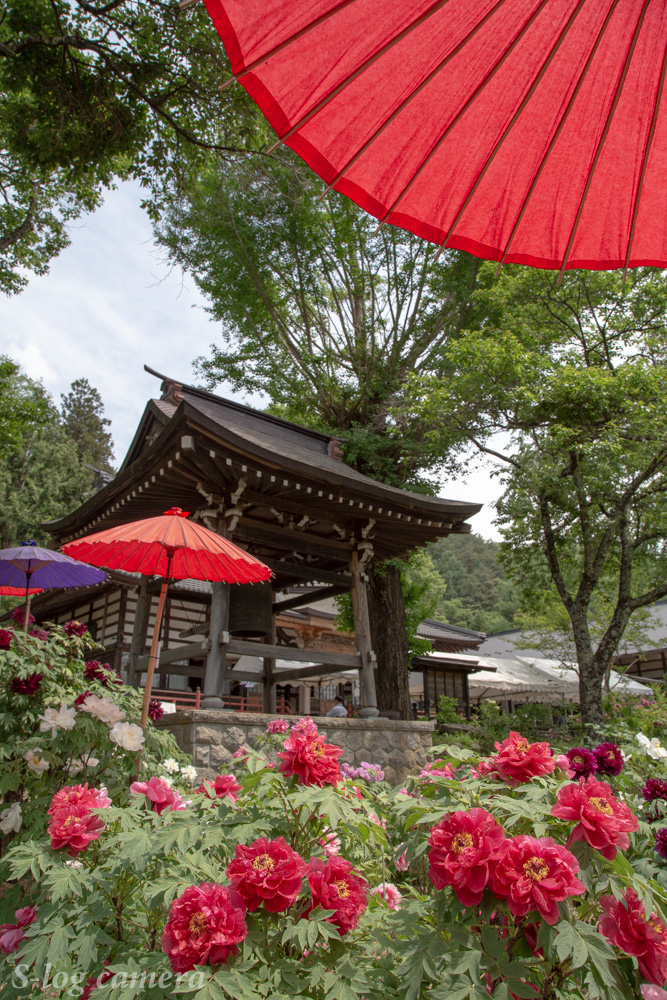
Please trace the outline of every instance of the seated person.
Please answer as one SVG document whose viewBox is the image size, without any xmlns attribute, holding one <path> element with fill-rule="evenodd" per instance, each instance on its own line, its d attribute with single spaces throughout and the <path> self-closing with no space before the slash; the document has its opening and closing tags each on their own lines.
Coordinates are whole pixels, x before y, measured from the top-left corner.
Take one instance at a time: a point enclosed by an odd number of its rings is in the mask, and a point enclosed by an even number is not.
<svg viewBox="0 0 667 1000">
<path fill-rule="evenodd" d="M 326 713 L 326 717 L 347 717 L 348 715 L 347 709 L 345 706 L 344 699 L 340 696 L 336 696 L 334 706 Z"/>
</svg>

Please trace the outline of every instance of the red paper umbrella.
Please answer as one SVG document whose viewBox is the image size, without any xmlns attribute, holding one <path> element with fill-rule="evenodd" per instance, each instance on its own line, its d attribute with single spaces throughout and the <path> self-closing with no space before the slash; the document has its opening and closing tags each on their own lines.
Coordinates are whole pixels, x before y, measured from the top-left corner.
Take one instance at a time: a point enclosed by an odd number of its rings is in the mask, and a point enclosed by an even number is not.
<svg viewBox="0 0 667 1000">
<path fill-rule="evenodd" d="M 204 0 L 231 59 L 232 70 L 277 132 L 331 187 L 347 195 L 379 220 L 403 227 L 441 246 L 458 248 L 489 259 L 560 269 L 579 267 L 602 269 L 644 265 L 667 266 L 667 202 L 663 170 L 667 155 L 667 102 L 662 100 L 667 62 L 667 0 L 278 0 Z"/>
<path fill-rule="evenodd" d="M 43 592 L 41 588 L 28 588 L 27 593 L 25 588 L 7 586 L 0 586 L 0 596 L 25 597 L 26 593 L 31 596 Z"/>
<path fill-rule="evenodd" d="M 173 508 L 160 516 L 137 521 L 80 538 L 61 547 L 67 555 L 95 566 L 163 577 L 156 617 L 144 693 L 141 726 L 146 725 L 154 672 L 159 655 L 159 638 L 169 579 L 195 579 L 219 582 L 248 584 L 269 580 L 272 571 L 256 558 L 202 525 L 186 520 L 190 516 L 179 508 Z"/>
</svg>

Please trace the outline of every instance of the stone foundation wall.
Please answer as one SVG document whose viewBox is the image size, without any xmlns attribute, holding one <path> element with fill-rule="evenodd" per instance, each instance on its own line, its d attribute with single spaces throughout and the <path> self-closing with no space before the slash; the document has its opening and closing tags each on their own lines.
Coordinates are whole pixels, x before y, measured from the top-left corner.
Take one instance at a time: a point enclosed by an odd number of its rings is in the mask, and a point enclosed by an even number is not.
<svg viewBox="0 0 667 1000">
<path fill-rule="evenodd" d="M 378 764 L 385 771 L 386 779 L 393 784 L 401 783 L 427 762 L 427 753 L 433 742 L 434 723 L 428 722 L 413 722 L 384 719 L 350 719 L 316 718 L 315 721 L 328 742 L 341 746 L 345 750 L 339 761 L 358 766 L 363 760 Z M 201 778 L 212 778 L 227 767 L 239 746 L 253 744 L 258 737 L 265 735 L 268 721 L 283 716 L 203 710 L 190 710 L 167 715 L 156 724 L 173 732 L 180 747 L 192 757 Z"/>
</svg>

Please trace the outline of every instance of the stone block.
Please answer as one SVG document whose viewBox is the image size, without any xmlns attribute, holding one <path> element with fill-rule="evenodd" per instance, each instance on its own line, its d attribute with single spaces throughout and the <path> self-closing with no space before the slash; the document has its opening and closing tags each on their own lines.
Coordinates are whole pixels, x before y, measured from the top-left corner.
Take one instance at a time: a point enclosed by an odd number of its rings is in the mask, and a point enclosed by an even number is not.
<svg viewBox="0 0 667 1000">
<path fill-rule="evenodd" d="M 195 749 L 193 762 L 195 767 L 210 767 L 210 746 L 196 746 Z"/>
<path fill-rule="evenodd" d="M 213 746 L 217 746 L 221 744 L 222 740 L 222 727 L 217 725 L 201 725 L 197 727 L 197 742 L 200 744 L 207 744 Z"/>
<path fill-rule="evenodd" d="M 210 765 L 219 768 L 226 765 L 229 765 L 233 758 L 232 754 L 225 746 L 210 746 Z"/>
</svg>

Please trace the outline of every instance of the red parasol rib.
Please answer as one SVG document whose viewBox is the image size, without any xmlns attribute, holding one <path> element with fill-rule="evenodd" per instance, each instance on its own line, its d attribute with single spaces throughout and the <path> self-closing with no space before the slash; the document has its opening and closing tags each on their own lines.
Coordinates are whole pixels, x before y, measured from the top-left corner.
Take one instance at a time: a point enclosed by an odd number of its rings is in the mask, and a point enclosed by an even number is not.
<svg viewBox="0 0 667 1000">
<path fill-rule="evenodd" d="M 332 187 L 382 221 L 402 227 L 440 246 L 462 249 L 489 259 L 563 270 L 578 267 L 602 269 L 648 265 L 667 266 L 667 215 L 662 166 L 667 156 L 667 110 L 662 98 L 667 61 L 667 0 L 403 0 L 204 0 L 229 55 L 235 76 L 258 104 L 277 133 Z"/>
<path fill-rule="evenodd" d="M 71 557 L 101 567 L 163 577 L 154 627 L 142 708 L 141 727 L 146 727 L 154 672 L 159 658 L 159 639 L 169 579 L 192 579 L 245 584 L 266 581 L 271 577 L 271 570 L 256 558 L 202 525 L 186 520 L 190 516 L 179 508 L 173 508 L 160 516 L 133 522 L 90 535 L 63 545 L 63 551 Z"/>
</svg>

